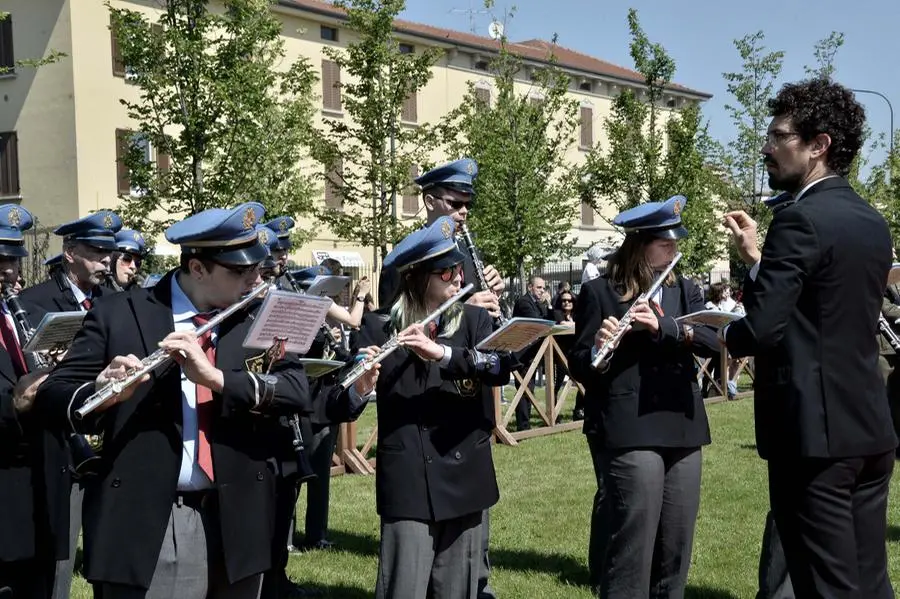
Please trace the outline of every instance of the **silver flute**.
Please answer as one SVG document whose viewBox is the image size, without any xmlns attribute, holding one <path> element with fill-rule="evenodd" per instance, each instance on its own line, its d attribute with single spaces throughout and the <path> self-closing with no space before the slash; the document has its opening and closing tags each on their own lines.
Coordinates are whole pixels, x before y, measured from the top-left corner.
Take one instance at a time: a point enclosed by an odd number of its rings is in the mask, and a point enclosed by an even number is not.
<svg viewBox="0 0 900 599">
<path fill-rule="evenodd" d="M 617 329 L 611 338 L 607 339 L 598 351 L 592 361 L 592 367 L 595 369 L 602 369 L 606 367 L 607 360 L 613 350 L 619 343 L 634 319 L 634 307 L 639 301 L 648 300 L 653 296 L 672 271 L 677 263 L 681 259 L 682 255 L 679 251 L 670 263 L 653 282 L 649 289 L 638 297 L 625 314 L 619 321 Z"/>
<path fill-rule="evenodd" d="M 484 266 L 479 256 L 473 240 L 465 222 L 461 222 L 458 226 L 458 234 L 461 238 L 472 261 L 478 283 L 481 291 L 491 291 L 491 287 L 488 284 L 484 272 Z M 497 326 L 503 326 L 507 321 L 501 306 L 499 315 L 494 319 Z"/>
<path fill-rule="evenodd" d="M 375 365 L 383 360 L 401 346 L 398 340 L 398 334 L 394 333 L 379 349 L 377 355 L 371 358 L 365 358 L 353 366 L 339 382 L 342 389 L 347 389 Z M 435 320 L 449 308 L 467 295 L 475 285 L 471 283 L 460 289 L 460 290 L 417 324 L 426 325 Z"/>
<path fill-rule="evenodd" d="M 111 398 L 137 382 L 145 375 L 149 374 L 172 359 L 172 355 L 168 350 L 159 349 L 141 360 L 141 366 L 130 371 L 124 378 L 110 381 L 87 398 L 81 407 L 74 412 L 80 420 L 92 412 Z M 214 328 L 234 313 L 251 303 L 257 296 L 273 287 L 269 282 L 263 282 L 239 301 L 218 313 L 205 324 L 194 331 L 198 338 Z"/>
<path fill-rule="evenodd" d="M 882 334 L 896 352 L 900 353 L 900 337 L 893 330 L 890 324 L 882 314 L 879 314 L 878 325 Z"/>
</svg>

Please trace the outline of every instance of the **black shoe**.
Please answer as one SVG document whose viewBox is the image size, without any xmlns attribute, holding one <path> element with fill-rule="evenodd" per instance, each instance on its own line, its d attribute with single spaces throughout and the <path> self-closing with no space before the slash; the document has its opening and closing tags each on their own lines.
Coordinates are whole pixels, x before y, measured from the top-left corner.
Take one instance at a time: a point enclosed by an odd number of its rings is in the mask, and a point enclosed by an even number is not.
<svg viewBox="0 0 900 599">
<path fill-rule="evenodd" d="M 307 551 L 312 550 L 326 550 L 334 548 L 337 545 L 333 542 L 329 541 L 325 539 L 322 539 L 313 543 L 304 543 L 303 549 Z"/>
</svg>

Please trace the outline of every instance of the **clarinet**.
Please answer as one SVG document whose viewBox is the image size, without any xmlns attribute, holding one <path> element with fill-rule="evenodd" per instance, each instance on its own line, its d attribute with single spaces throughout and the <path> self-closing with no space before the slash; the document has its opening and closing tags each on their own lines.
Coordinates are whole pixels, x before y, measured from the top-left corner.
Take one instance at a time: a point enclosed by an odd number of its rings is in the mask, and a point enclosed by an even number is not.
<svg viewBox="0 0 900 599">
<path fill-rule="evenodd" d="M 66 439 L 73 459 L 73 474 L 78 478 L 97 473 L 94 467 L 100 458 L 98 454 L 102 446 L 102 438 L 98 436 L 87 437 L 71 431 Z M 10 285 L 4 284 L 0 290 L 7 305 L 21 332 L 24 346 L 34 336 L 34 330 L 28 319 L 27 313 Z M 52 368 L 52 364 L 48 357 L 41 352 L 32 352 L 31 357 L 36 370 L 48 370 Z"/>
<path fill-rule="evenodd" d="M 473 263 L 476 274 L 479 290 L 484 291 L 491 291 L 484 274 L 484 266 L 479 256 L 473 240 L 465 222 L 458 224 L 458 234 L 463 241 L 465 248 L 469 255 Z M 497 327 L 502 326 L 508 321 L 501 306 L 499 315 L 494 320 Z"/>
<path fill-rule="evenodd" d="M 900 337 L 893 330 L 890 324 L 882 314 L 879 314 L 878 324 L 881 333 L 895 351 L 896 352 L 900 353 Z"/>
</svg>

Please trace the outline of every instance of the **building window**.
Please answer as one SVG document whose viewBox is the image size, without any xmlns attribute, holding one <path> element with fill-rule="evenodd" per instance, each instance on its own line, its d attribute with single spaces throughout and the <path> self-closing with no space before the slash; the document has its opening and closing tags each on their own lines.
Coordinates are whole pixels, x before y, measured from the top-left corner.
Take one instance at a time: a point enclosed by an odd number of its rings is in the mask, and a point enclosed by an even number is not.
<svg viewBox="0 0 900 599">
<path fill-rule="evenodd" d="M 131 171 L 126 163 L 126 159 L 133 147 L 142 154 L 144 162 L 149 164 L 155 161 L 157 172 L 162 176 L 170 170 L 171 160 L 169 155 L 155 148 L 147 136 L 141 133 L 123 129 L 116 129 L 117 194 L 121 195 L 140 196 L 145 194 L 147 190 L 139 187 L 132 183 Z"/>
<path fill-rule="evenodd" d="M 323 59 L 322 63 L 323 105 L 323 109 L 336 112 L 342 112 L 341 91 L 340 66 L 334 61 Z"/>
<path fill-rule="evenodd" d="M 490 88 L 486 85 L 476 85 L 475 90 L 475 98 L 481 107 L 489 107 L 491 100 L 491 92 Z"/>
<path fill-rule="evenodd" d="M 17 136 L 16 132 L 4 132 L 0 134 L 0 197 L 16 197 L 20 196 L 17 140 Z"/>
<path fill-rule="evenodd" d="M 593 135 L 592 128 L 593 114 L 592 107 L 588 106 L 581 106 L 580 111 L 580 140 L 579 147 L 582 149 L 590 149 L 593 145 Z"/>
<path fill-rule="evenodd" d="M 322 25 L 320 29 L 320 36 L 322 40 L 334 42 L 338 42 L 338 29 L 335 27 L 325 26 L 327 25 Z"/>
<path fill-rule="evenodd" d="M 343 206 L 343 196 L 342 192 L 343 182 L 343 176 L 342 160 L 338 159 L 334 164 L 333 168 L 326 172 L 325 179 L 325 207 L 335 210 L 342 210 Z"/>
<path fill-rule="evenodd" d="M 417 92 L 413 91 L 403 102 L 401 113 L 401 122 L 410 123 L 417 123 Z"/>
<path fill-rule="evenodd" d="M 474 69 L 479 70 L 487 71 L 489 67 L 489 62 L 485 59 L 479 59 L 474 62 Z"/>
<path fill-rule="evenodd" d="M 581 227 L 594 227 L 594 211 L 592 206 L 588 202 L 582 201 L 581 206 Z"/>
<path fill-rule="evenodd" d="M 407 43 L 399 43 L 399 52 L 402 54 L 414 54 L 414 45 Z"/>
<path fill-rule="evenodd" d="M 591 92 L 592 90 L 592 83 L 589 81 L 582 81 L 579 85 L 579 90 L 584 91 Z"/>
<path fill-rule="evenodd" d="M 417 186 L 413 182 L 419 175 L 419 168 L 417 164 L 410 165 L 409 176 L 410 185 L 404 190 L 402 198 L 402 214 L 412 216 L 419 212 L 419 198 Z"/>
<path fill-rule="evenodd" d="M 15 63 L 13 43 L 13 39 L 12 16 L 7 14 L 5 18 L 0 21 L 0 74 L 7 74 L 15 71 Z"/>
</svg>

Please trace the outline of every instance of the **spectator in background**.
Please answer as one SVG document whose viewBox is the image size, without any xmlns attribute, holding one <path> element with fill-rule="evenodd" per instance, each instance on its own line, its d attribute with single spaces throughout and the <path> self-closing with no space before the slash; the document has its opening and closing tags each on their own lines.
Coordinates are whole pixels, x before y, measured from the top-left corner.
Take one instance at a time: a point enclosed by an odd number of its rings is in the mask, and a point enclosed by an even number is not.
<svg viewBox="0 0 900 599">
<path fill-rule="evenodd" d="M 588 260 L 583 272 L 581 282 L 583 284 L 598 277 L 602 274 L 601 266 L 603 263 L 607 254 L 600 246 L 594 245 L 589 248 L 586 253 Z"/>
</svg>

